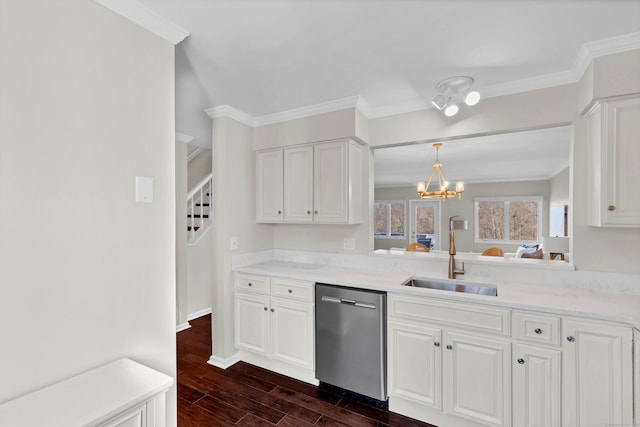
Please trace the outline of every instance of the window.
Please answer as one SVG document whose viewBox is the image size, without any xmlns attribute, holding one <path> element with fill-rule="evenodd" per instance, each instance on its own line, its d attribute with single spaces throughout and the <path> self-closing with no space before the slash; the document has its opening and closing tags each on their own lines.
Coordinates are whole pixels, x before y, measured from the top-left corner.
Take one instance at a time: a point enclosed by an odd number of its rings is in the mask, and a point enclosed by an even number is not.
<svg viewBox="0 0 640 427">
<path fill-rule="evenodd" d="M 405 238 L 405 201 L 375 201 L 374 208 L 374 237 Z"/>
<path fill-rule="evenodd" d="M 542 197 L 498 197 L 494 198 L 475 198 L 475 243 L 506 243 L 519 244 L 525 242 L 531 243 L 538 242 L 541 227 L 542 211 Z"/>
</svg>

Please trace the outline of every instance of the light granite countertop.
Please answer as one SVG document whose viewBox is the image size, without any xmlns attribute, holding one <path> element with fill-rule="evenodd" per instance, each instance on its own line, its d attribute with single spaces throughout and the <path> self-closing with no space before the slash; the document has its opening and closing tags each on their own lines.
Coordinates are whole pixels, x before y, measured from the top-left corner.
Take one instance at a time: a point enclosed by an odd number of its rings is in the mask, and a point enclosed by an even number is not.
<svg viewBox="0 0 640 427">
<path fill-rule="evenodd" d="M 233 268 L 236 272 L 332 284 L 398 293 L 512 308 L 626 323 L 640 330 L 640 295 L 597 291 L 582 288 L 539 286 L 528 284 L 498 284 L 484 283 L 498 288 L 498 296 L 489 296 L 401 286 L 414 275 L 409 272 L 389 271 L 307 263 L 278 261 L 269 261 Z M 455 280 L 462 284 L 479 283 L 471 280 Z M 439 281 L 450 281 L 447 279 L 433 278 Z"/>
</svg>

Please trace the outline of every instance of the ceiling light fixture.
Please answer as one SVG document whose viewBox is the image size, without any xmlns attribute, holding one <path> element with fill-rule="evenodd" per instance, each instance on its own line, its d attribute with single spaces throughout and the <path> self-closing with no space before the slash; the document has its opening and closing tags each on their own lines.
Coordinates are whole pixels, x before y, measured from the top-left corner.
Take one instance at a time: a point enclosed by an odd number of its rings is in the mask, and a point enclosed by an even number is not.
<svg viewBox="0 0 640 427">
<path fill-rule="evenodd" d="M 464 191 L 464 181 L 457 181 L 456 184 L 455 191 L 448 189 L 449 184 L 446 180 L 442 171 L 442 165 L 439 161 L 438 152 L 443 143 L 436 143 L 432 145 L 436 148 L 436 159 L 433 165 L 432 171 L 427 183 L 423 182 L 417 182 L 417 191 L 421 199 L 428 198 L 439 198 L 446 199 L 458 195 L 459 199 L 461 199 L 461 195 Z M 438 183 L 438 191 L 428 191 L 434 175 L 437 175 Z"/>
<path fill-rule="evenodd" d="M 478 91 L 472 89 L 474 79 L 467 76 L 458 76 L 445 79 L 436 84 L 436 88 L 439 92 L 431 101 L 434 106 L 439 110 L 444 110 L 444 114 L 448 117 L 454 116 L 459 110 L 459 104 L 462 102 L 469 106 L 476 105 L 480 100 L 480 95 Z"/>
</svg>

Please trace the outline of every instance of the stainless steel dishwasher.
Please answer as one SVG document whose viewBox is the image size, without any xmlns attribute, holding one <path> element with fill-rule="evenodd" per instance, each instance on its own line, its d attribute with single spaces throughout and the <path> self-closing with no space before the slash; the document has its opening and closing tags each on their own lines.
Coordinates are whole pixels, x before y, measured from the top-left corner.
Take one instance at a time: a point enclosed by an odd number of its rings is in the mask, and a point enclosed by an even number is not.
<svg viewBox="0 0 640 427">
<path fill-rule="evenodd" d="M 386 292 L 381 292 L 320 283 L 316 283 L 315 289 L 316 305 L 315 331 L 316 365 L 316 377 L 319 381 L 348 390 L 382 401 L 387 401 L 386 378 Z"/>
</svg>

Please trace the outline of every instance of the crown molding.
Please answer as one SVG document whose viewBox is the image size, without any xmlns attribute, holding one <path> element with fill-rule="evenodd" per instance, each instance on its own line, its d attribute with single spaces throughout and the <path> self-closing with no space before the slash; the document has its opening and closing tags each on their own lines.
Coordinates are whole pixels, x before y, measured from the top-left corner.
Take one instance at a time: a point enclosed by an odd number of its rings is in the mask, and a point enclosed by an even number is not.
<svg viewBox="0 0 640 427">
<path fill-rule="evenodd" d="M 262 116 L 254 118 L 255 126 L 262 126 L 299 119 L 313 116 L 342 110 L 356 107 L 360 101 L 362 105 L 369 105 L 359 96 L 352 96 L 313 105 L 292 109 L 277 113 Z"/>
<path fill-rule="evenodd" d="M 636 49 L 640 49 L 640 32 L 637 32 L 587 43 L 582 46 L 574 64 L 573 69 L 576 81 L 580 80 L 590 63 L 595 58 L 612 54 L 620 53 Z"/>
<path fill-rule="evenodd" d="M 195 139 L 193 138 L 195 137 L 184 134 L 177 132 L 176 131 L 175 136 L 176 141 L 186 143 L 190 143 Z"/>
<path fill-rule="evenodd" d="M 251 127 L 256 127 L 255 120 L 253 117 L 242 111 L 228 105 L 220 105 L 222 106 L 212 107 L 204 110 L 209 117 L 213 119 L 225 117 L 234 119 L 235 120 Z"/>
<path fill-rule="evenodd" d="M 179 43 L 189 36 L 189 32 L 146 7 L 141 3 L 135 0 L 94 0 L 98 3 L 144 28 L 175 45 Z"/>
</svg>

